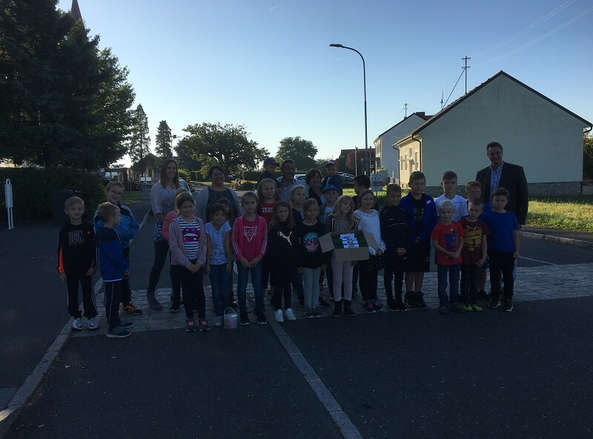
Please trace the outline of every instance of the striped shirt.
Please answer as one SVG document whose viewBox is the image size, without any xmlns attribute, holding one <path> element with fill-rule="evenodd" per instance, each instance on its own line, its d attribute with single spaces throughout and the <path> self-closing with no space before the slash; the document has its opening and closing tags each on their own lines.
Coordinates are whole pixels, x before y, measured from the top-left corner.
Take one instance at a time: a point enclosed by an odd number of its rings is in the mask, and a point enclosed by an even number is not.
<svg viewBox="0 0 593 439">
<path fill-rule="evenodd" d="M 197 260 L 200 250 L 200 237 L 202 232 L 198 221 L 194 218 L 191 222 L 186 222 L 180 215 L 174 220 L 178 223 L 183 239 L 183 251 L 186 257 L 191 261 Z"/>
</svg>

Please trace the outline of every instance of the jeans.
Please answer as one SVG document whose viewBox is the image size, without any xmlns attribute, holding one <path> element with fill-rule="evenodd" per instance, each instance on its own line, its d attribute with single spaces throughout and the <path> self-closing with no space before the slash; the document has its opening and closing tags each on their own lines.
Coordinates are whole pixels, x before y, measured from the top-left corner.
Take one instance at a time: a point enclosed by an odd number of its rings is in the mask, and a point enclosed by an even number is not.
<svg viewBox="0 0 593 439">
<path fill-rule="evenodd" d="M 244 268 L 241 263 L 237 263 L 238 271 L 238 292 L 239 306 L 241 315 L 247 315 L 246 292 L 249 275 L 251 272 L 251 280 L 255 295 L 256 309 L 256 315 L 264 314 L 264 304 L 262 282 L 262 260 L 254 267 Z"/>
<path fill-rule="evenodd" d="M 222 316 L 226 307 L 230 306 L 230 302 L 228 286 L 228 281 L 227 264 L 222 264 L 218 265 L 210 265 L 210 281 L 215 312 L 216 316 Z"/>
<path fill-rule="evenodd" d="M 341 301 L 342 299 L 350 301 L 352 300 L 352 291 L 353 283 L 352 279 L 353 269 L 353 265 L 352 261 L 337 261 L 334 253 L 331 260 L 331 267 L 333 286 L 333 296 L 335 301 Z"/>
<path fill-rule="evenodd" d="M 473 264 L 471 265 L 462 265 L 461 270 L 461 291 L 462 299 L 465 305 L 473 305 L 477 304 L 477 295 L 479 282 L 482 268 Z"/>
<path fill-rule="evenodd" d="M 441 307 L 456 303 L 459 287 L 460 265 L 438 265 L 438 294 Z M 447 286 L 448 288 L 447 275 L 449 278 L 449 297 L 447 294 Z"/>
<path fill-rule="evenodd" d="M 173 265 L 172 268 L 181 282 L 183 293 L 183 298 L 186 317 L 189 320 L 193 319 L 194 313 L 194 309 L 197 309 L 199 319 L 205 319 L 205 299 L 203 285 L 203 269 L 193 273 L 184 266 L 177 265 Z M 195 261 L 190 262 L 195 263 Z"/>
<path fill-rule="evenodd" d="M 167 254 L 169 250 L 169 246 L 168 241 L 162 239 L 154 241 L 155 257 L 149 279 L 149 283 L 147 291 L 149 294 L 154 292 L 158 283 L 162 269 L 165 263 Z"/>
<path fill-rule="evenodd" d="M 319 305 L 319 293 L 320 295 L 319 283 L 321 267 L 313 268 L 303 267 L 303 280 L 304 304 L 306 309 L 311 310 L 317 308 Z"/>
<path fill-rule="evenodd" d="M 496 300 L 500 297 L 501 289 L 501 271 L 504 282 L 504 299 L 508 301 L 512 300 L 513 295 L 514 283 L 513 271 L 515 266 L 514 258 L 512 253 L 493 253 L 489 253 L 490 274 L 492 299 Z"/>
</svg>

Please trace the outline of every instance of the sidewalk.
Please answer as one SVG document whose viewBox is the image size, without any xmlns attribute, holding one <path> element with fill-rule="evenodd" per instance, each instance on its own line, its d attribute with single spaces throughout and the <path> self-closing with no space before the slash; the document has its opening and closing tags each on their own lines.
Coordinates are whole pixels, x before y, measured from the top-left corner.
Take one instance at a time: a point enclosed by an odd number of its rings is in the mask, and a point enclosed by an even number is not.
<svg viewBox="0 0 593 439">
<path fill-rule="evenodd" d="M 521 228 L 521 233 L 525 238 L 543 239 L 566 244 L 584 247 L 593 247 L 593 233 L 587 232 L 579 232 L 556 229 L 529 227 L 525 226 Z"/>
</svg>

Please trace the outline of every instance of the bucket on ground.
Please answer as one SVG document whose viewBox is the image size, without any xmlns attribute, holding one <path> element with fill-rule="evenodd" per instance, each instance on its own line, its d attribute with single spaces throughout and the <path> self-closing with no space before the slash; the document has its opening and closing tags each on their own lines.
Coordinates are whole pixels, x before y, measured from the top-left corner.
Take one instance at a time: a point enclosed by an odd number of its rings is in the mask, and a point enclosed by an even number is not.
<svg viewBox="0 0 593 439">
<path fill-rule="evenodd" d="M 229 329 L 237 329 L 238 325 L 238 321 L 239 317 L 237 313 L 234 308 L 230 307 L 227 307 L 224 312 L 224 328 Z"/>
</svg>

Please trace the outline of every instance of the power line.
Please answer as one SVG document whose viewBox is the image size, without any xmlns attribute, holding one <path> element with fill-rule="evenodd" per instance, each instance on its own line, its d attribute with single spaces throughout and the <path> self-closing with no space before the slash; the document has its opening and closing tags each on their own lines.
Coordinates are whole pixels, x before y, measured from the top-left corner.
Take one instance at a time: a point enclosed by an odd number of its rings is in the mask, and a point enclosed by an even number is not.
<svg viewBox="0 0 593 439">
<path fill-rule="evenodd" d="M 453 88 L 444 103 L 443 106 L 446 106 L 449 100 L 449 99 L 454 91 L 456 87 L 457 86 L 459 81 L 463 75 L 464 74 L 464 70 L 462 70 L 462 71 L 454 85 Z"/>
</svg>

